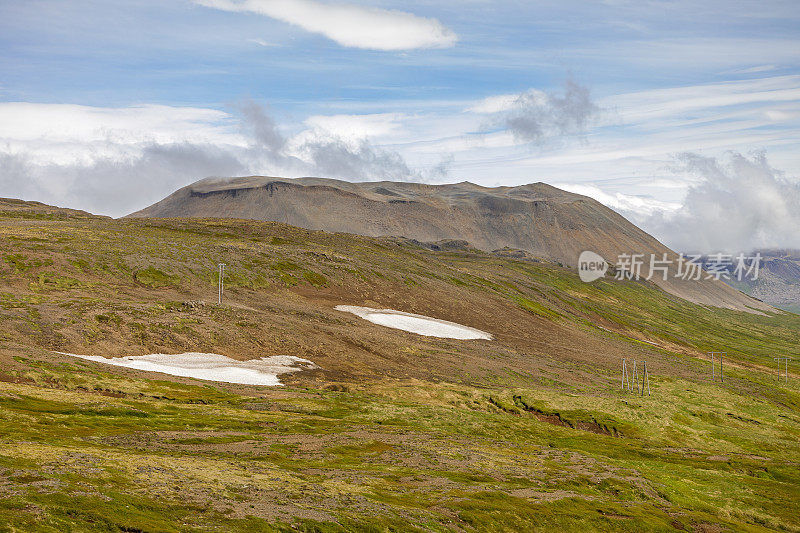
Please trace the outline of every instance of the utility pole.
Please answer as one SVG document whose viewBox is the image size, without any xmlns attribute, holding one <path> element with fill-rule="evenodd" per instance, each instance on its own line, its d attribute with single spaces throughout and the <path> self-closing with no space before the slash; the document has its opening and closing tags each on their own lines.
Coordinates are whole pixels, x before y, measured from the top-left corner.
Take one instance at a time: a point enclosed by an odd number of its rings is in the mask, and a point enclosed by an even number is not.
<svg viewBox="0 0 800 533">
<path fill-rule="evenodd" d="M 716 380 L 715 379 L 715 369 L 714 358 L 715 356 L 713 352 L 709 355 L 711 355 L 711 359 L 712 375 L 712 381 Z"/>
<path fill-rule="evenodd" d="M 716 363 L 715 359 L 717 359 L 719 363 L 719 377 L 721 382 L 724 382 L 723 369 L 723 356 L 726 355 L 726 352 L 707 352 L 710 356 L 711 360 L 712 374 L 712 381 L 716 381 Z"/>
<path fill-rule="evenodd" d="M 222 298 L 224 291 L 224 272 L 226 264 L 224 263 L 219 263 L 218 268 L 219 266 L 218 289 L 218 304 L 222 304 Z"/>
<path fill-rule="evenodd" d="M 646 361 L 641 361 L 637 368 L 637 360 L 632 360 L 633 364 L 631 368 L 627 359 L 622 359 L 622 391 L 632 391 L 643 397 L 646 389 L 648 397 L 651 395 L 649 384 L 649 370 L 648 372 Z M 636 389 L 633 388 L 635 385 Z"/>
<path fill-rule="evenodd" d="M 622 389 L 626 391 L 626 381 L 628 382 L 627 385 L 627 389 L 630 389 L 630 383 L 628 379 L 627 367 L 626 363 L 626 359 L 623 358 L 622 363 L 623 361 L 622 372 Z"/>
<path fill-rule="evenodd" d="M 780 381 L 781 373 L 780 362 L 783 360 L 785 368 L 784 372 L 785 374 L 785 382 L 788 383 L 788 361 L 794 358 L 787 356 L 783 356 L 779 357 L 772 358 L 777 361 L 778 371 L 778 377 Z"/>
</svg>

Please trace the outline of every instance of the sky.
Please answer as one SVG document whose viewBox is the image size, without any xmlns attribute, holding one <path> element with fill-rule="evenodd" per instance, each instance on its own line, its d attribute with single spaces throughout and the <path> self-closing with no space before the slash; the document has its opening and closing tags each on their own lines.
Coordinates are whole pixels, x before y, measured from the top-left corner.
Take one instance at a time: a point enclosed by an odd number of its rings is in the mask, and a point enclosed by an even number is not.
<svg viewBox="0 0 800 533">
<path fill-rule="evenodd" d="M 800 5 L 794 0 L 483 1 L 297 0 L 69 0 L 0 1 L 0 194 L 119 216 L 141 209 L 179 188 L 207 176 L 259 175 L 328 177 L 357 181 L 386 179 L 438 183 L 469 181 L 486 186 L 509 186 L 541 181 L 598 199 L 678 250 L 733 253 L 757 248 L 800 247 Z"/>
</svg>

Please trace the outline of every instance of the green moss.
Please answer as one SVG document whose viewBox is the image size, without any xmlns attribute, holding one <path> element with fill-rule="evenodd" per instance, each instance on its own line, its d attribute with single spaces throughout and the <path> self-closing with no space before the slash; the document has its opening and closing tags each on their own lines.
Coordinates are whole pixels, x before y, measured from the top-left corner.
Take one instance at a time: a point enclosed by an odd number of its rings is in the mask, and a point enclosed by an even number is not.
<svg viewBox="0 0 800 533">
<path fill-rule="evenodd" d="M 309 271 L 303 272 L 303 278 L 312 285 L 317 288 L 321 288 L 327 286 L 328 283 L 326 277 L 322 275 L 315 272 Z"/>
<path fill-rule="evenodd" d="M 64 291 L 82 288 L 86 286 L 77 279 L 65 276 L 61 276 L 53 272 L 42 272 L 38 274 L 36 281 L 30 283 L 29 288 L 33 291 L 39 292 L 56 291 Z"/>
<path fill-rule="evenodd" d="M 254 436 L 250 435 L 240 436 L 239 434 L 235 436 L 215 436 L 204 438 L 190 438 L 176 439 L 172 441 L 176 444 L 189 445 L 218 444 L 223 444 L 241 442 L 254 439 Z"/>
<path fill-rule="evenodd" d="M 90 265 L 88 261 L 84 259 L 74 259 L 69 262 L 77 269 L 82 272 L 88 272 L 90 269 Z"/>
<path fill-rule="evenodd" d="M 513 414 L 518 415 L 520 414 L 520 410 L 515 404 L 508 401 L 500 395 L 490 395 L 488 401 L 493 405 L 497 407 L 503 411 Z"/>
<path fill-rule="evenodd" d="M 513 296 L 513 300 L 522 308 L 529 312 L 542 317 L 553 319 L 561 317 L 562 314 L 549 308 L 534 300 L 520 296 Z"/>
<path fill-rule="evenodd" d="M 173 287 L 179 285 L 179 278 L 175 276 L 162 271 L 151 266 L 145 269 L 139 270 L 134 274 L 134 279 L 141 284 L 153 288 Z"/>
<path fill-rule="evenodd" d="M 118 326 L 122 324 L 123 320 L 121 316 L 113 312 L 109 312 L 107 313 L 95 315 L 96 321 L 102 324 L 106 324 Z"/>
<path fill-rule="evenodd" d="M 45 266 L 51 266 L 53 263 L 52 259 L 48 258 L 44 259 L 36 258 L 32 258 L 28 259 L 25 255 L 17 253 L 17 254 L 4 255 L 4 261 L 11 266 L 13 270 L 20 273 Z"/>
<path fill-rule="evenodd" d="M 296 263 L 291 261 L 274 261 L 270 266 L 273 270 L 281 272 L 298 271 L 303 269 Z"/>
<path fill-rule="evenodd" d="M 0 293 L 0 308 L 7 309 L 11 309 L 26 308 L 31 305 L 39 305 L 42 301 L 41 296 L 35 295 L 22 295 L 18 296 L 10 293 Z"/>
</svg>

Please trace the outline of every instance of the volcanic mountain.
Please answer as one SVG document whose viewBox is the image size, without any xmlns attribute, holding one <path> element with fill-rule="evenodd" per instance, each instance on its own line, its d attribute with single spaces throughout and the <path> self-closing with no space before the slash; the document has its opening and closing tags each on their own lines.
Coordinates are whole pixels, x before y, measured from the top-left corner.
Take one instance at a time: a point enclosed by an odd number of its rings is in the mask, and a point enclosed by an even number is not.
<svg viewBox="0 0 800 533">
<path fill-rule="evenodd" d="M 404 182 L 369 182 L 355 183 L 330 179 L 250 176 L 233 178 L 206 178 L 181 189 L 161 201 L 128 217 L 183 218 L 233 218 L 280 222 L 308 229 L 351 233 L 369 236 L 400 236 L 423 242 L 450 240 L 466 241 L 473 247 L 489 252 L 505 249 L 522 250 L 533 256 L 575 268 L 581 251 L 592 250 L 613 264 L 620 254 L 643 254 L 648 261 L 652 253 L 660 260 L 664 254 L 675 264 L 678 255 L 617 213 L 593 199 L 540 183 L 511 187 L 488 188 L 467 182 L 439 185 Z M 676 278 L 674 265 L 666 280 L 659 274 L 653 281 L 664 290 L 692 302 L 741 310 L 769 310 L 769 306 L 715 280 L 688 281 Z M 645 266 L 642 277 L 649 275 Z"/>
</svg>

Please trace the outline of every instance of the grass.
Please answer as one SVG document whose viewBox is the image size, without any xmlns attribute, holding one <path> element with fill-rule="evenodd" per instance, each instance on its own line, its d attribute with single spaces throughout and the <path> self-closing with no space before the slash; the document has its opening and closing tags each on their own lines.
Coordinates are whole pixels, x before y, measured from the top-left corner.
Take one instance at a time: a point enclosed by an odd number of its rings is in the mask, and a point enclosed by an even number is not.
<svg viewBox="0 0 800 533">
<path fill-rule="evenodd" d="M 399 530 L 444 530 L 455 518 L 464 528 L 485 531 L 551 530 L 556 529 L 662 531 L 716 524 L 739 531 L 798 530 L 800 524 L 791 509 L 798 504 L 800 421 L 730 392 L 710 396 L 685 381 L 657 383 L 655 396 L 641 398 L 619 394 L 603 398 L 549 393 L 538 390 L 488 391 L 445 384 L 385 383 L 348 393 L 309 389 L 257 390 L 262 400 L 283 408 L 253 409 L 253 398 L 211 387 L 121 377 L 101 371 L 87 376 L 79 366 L 47 373 L 59 376 L 59 387 L 1 384 L 0 469 L 15 485 L 4 487 L 0 501 L 0 521 L 10 527 L 62 527 L 81 523 L 84 530 L 179 531 L 189 529 L 281 528 L 289 524 L 312 531 L 373 530 L 391 525 Z M 543 422 L 533 411 L 555 412 L 576 423 L 590 418 L 623 428 L 616 437 Z M 312 515 L 308 509 L 324 509 L 326 520 L 290 519 L 281 526 L 280 506 L 287 506 L 295 516 Z M 523 406 L 517 411 L 495 408 L 494 394 L 516 401 Z M 126 396 L 111 397 L 89 392 L 110 386 Z M 86 390 L 59 388 L 80 378 Z"/>
<path fill-rule="evenodd" d="M 585 284 L 559 265 L 501 258 L 483 252 L 433 252 L 400 239 L 372 239 L 249 221 L 111 220 L 16 203 L 0 219 L 3 260 L 0 275 L 0 531 L 654 531 L 693 530 L 800 531 L 800 394 L 794 370 L 788 383 L 778 382 L 774 354 L 799 356 L 800 317 L 790 314 L 758 315 L 699 306 L 672 297 L 645 283 L 607 281 Z M 323 370 L 286 376 L 284 388 L 230 386 L 129 371 L 58 355 L 53 351 L 106 355 L 202 351 L 243 358 L 291 354 L 316 361 Z M 469 324 L 496 334 L 495 342 L 465 342 L 419 337 L 370 325 L 331 309 L 337 303 L 396 308 Z M 649 361 L 651 397 L 622 391 L 618 379 L 621 357 Z M 709 381 L 704 351 L 728 351 L 725 384 Z M 226 262 L 226 303 L 216 305 L 216 263 Z"/>
<path fill-rule="evenodd" d="M 151 266 L 138 271 L 134 275 L 134 279 L 138 282 L 149 287 L 156 288 L 160 288 L 170 286 L 174 286 L 179 284 L 178 277 L 164 272 Z"/>
</svg>

